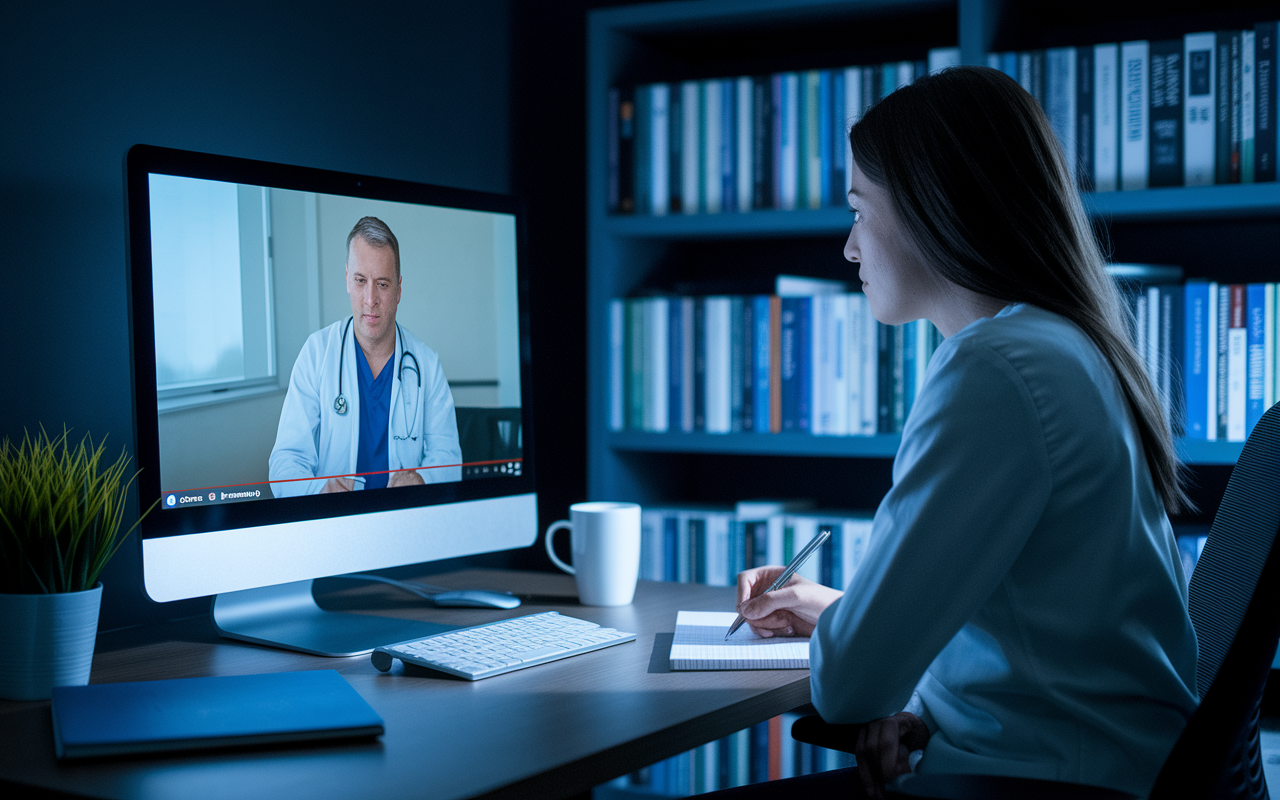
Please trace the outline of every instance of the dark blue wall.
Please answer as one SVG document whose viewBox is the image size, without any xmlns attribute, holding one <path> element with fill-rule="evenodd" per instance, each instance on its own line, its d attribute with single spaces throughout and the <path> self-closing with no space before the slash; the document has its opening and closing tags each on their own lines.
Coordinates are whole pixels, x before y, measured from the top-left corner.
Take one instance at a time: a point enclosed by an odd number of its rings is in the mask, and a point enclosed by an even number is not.
<svg viewBox="0 0 1280 800">
<path fill-rule="evenodd" d="M 509 30 L 507 0 L 386 2 L 367 5 L 318 1 L 286 3 L 232 1 L 215 3 L 17 3 L 7 8 L 0 30 L 0 264 L 0 340 L 0 436 L 16 437 L 37 424 L 108 436 L 111 449 L 133 445 L 126 285 L 123 158 L 131 144 L 144 143 L 493 191 L 509 191 Z M 106 572 L 102 628 L 204 610 L 207 600 L 157 606 L 141 594 L 137 549 L 130 541 Z"/>
</svg>

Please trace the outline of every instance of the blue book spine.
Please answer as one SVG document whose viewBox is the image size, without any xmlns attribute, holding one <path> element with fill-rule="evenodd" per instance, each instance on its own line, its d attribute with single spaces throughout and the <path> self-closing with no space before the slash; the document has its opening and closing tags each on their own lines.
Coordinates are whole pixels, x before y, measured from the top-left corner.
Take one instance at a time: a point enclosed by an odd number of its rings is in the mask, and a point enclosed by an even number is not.
<svg viewBox="0 0 1280 800">
<path fill-rule="evenodd" d="M 1018 59 L 1018 55 L 1016 51 L 1006 51 L 1001 54 L 1000 59 L 1000 70 L 1015 80 L 1019 78 Z"/>
<path fill-rule="evenodd" d="M 903 388 L 905 414 L 909 412 L 914 402 L 917 388 L 915 384 L 918 326 L 913 322 L 908 322 L 902 326 L 903 346 Z"/>
<path fill-rule="evenodd" d="M 1256 82 L 1255 97 L 1255 182 L 1275 181 L 1277 176 L 1276 162 L 1277 154 L 1277 122 L 1276 51 L 1277 21 L 1255 24 L 1255 78 Z"/>
<path fill-rule="evenodd" d="M 664 581 L 673 582 L 677 580 L 677 563 L 678 517 L 672 513 L 663 518 L 663 554 L 662 573 Z"/>
<path fill-rule="evenodd" d="M 796 307 L 797 311 L 796 330 L 796 369 L 797 414 L 796 425 L 797 429 L 806 432 L 810 430 L 812 410 L 812 338 L 811 333 L 812 297 L 798 297 Z"/>
<path fill-rule="evenodd" d="M 830 204 L 832 193 L 832 156 L 833 140 L 831 123 L 833 103 L 832 88 L 832 70 L 822 70 L 819 74 L 818 138 L 820 162 L 820 202 L 824 205 Z"/>
<path fill-rule="evenodd" d="M 1208 438 L 1209 408 L 1208 359 L 1214 355 L 1209 338 L 1209 282 L 1195 280 L 1186 282 L 1184 298 L 1185 307 L 1183 336 L 1185 344 L 1183 378 L 1186 415 L 1186 437 L 1204 440 Z"/>
<path fill-rule="evenodd" d="M 651 110 L 649 85 L 642 85 L 635 88 L 634 163 L 634 178 L 633 189 L 635 197 L 635 211 L 639 214 L 651 214 L 651 180 L 650 176 L 651 164 Z"/>
<path fill-rule="evenodd" d="M 722 208 L 727 211 L 738 210 L 737 196 L 736 163 L 737 124 L 735 83 L 731 78 L 719 81 L 721 93 L 721 167 L 722 189 Z"/>
<path fill-rule="evenodd" d="M 799 400 L 799 328 L 797 308 L 798 302 L 803 298 L 789 297 L 781 299 L 781 342 L 780 351 L 781 365 L 782 431 L 789 432 L 798 430 Z"/>
<path fill-rule="evenodd" d="M 1246 294 L 1247 356 L 1246 437 L 1266 410 L 1264 406 L 1265 340 L 1265 284 L 1255 283 L 1247 285 Z"/>
<path fill-rule="evenodd" d="M 847 200 L 847 188 L 845 182 L 846 167 L 845 163 L 847 146 L 845 124 L 850 115 L 845 107 L 846 95 L 845 72 L 841 69 L 832 70 L 831 116 L 827 123 L 831 140 L 830 194 L 827 203 L 834 207 L 845 207 Z"/>
<path fill-rule="evenodd" d="M 769 769 L 769 722 L 758 723 L 751 728 L 751 764 L 750 777 L 751 783 L 762 783 L 770 780 Z"/>
<path fill-rule="evenodd" d="M 707 584 L 707 531 L 706 520 L 701 518 L 691 518 L 688 523 L 689 527 L 690 569 L 692 581 L 701 584 Z"/>
<path fill-rule="evenodd" d="M 668 417 L 670 430 L 681 430 L 681 421 L 683 417 L 682 399 L 684 395 L 683 378 L 684 373 L 683 362 L 684 355 L 681 302 L 679 298 L 671 298 L 668 303 Z"/>
<path fill-rule="evenodd" d="M 754 395 L 753 402 L 754 431 L 767 434 L 770 430 L 770 310 L 769 295 L 759 295 L 752 298 L 753 312 L 753 358 L 754 378 L 752 387 Z"/>
<path fill-rule="evenodd" d="M 836 586 L 835 582 L 835 571 L 837 567 L 832 553 L 837 552 L 835 548 L 835 542 L 840 530 L 840 526 L 822 525 L 817 529 L 820 536 L 823 531 L 830 531 L 831 537 L 821 546 L 819 568 L 819 582 L 824 585 L 830 587 Z"/>
</svg>

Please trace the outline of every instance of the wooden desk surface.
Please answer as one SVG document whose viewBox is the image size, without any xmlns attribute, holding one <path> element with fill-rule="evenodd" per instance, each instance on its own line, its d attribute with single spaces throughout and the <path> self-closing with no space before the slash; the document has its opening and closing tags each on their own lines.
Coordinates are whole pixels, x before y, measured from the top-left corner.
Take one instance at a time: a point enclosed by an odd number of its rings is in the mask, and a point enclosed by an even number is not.
<svg viewBox="0 0 1280 800">
<path fill-rule="evenodd" d="M 375 798 L 564 797 L 809 702 L 808 670 L 668 672 L 668 655 L 677 610 L 731 610 L 733 590 L 699 585 L 641 582 L 633 605 L 620 608 L 595 608 L 578 605 L 572 577 L 554 574 L 472 570 L 429 577 L 437 585 L 508 590 L 537 596 L 512 611 L 430 608 L 389 587 L 332 581 L 321 584 L 317 595 L 326 608 L 470 625 L 551 609 L 638 634 L 638 641 L 472 683 L 417 668 L 405 672 L 398 661 L 389 674 L 377 673 L 367 656 L 327 659 L 220 639 L 205 618 L 99 635 L 91 679 L 93 683 L 336 668 L 385 720 L 386 734 L 372 743 L 343 743 L 59 763 L 54 759 L 49 702 L 0 702 L 0 780 L 97 797 L 140 798 Z"/>
</svg>

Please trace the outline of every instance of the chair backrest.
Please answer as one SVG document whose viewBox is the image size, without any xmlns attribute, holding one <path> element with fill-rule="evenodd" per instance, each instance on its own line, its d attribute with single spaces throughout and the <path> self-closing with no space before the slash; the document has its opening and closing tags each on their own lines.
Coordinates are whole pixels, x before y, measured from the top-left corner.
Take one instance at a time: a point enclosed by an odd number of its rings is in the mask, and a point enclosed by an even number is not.
<svg viewBox="0 0 1280 800">
<path fill-rule="evenodd" d="M 1280 406 L 1273 406 L 1255 426 L 1236 464 L 1190 584 L 1190 615 L 1197 635 L 1199 650 L 1197 681 L 1201 703 L 1162 768 L 1150 797 L 1265 798 L 1269 795 L 1262 772 L 1257 723 L 1262 694 L 1280 638 L 1280 548 L 1273 547 L 1280 529 Z"/>
</svg>

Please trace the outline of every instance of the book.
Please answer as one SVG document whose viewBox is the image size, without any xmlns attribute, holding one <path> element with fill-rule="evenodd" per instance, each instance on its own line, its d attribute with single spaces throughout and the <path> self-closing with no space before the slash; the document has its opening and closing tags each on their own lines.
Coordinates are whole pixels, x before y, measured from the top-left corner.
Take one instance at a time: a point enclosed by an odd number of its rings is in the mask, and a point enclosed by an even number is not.
<svg viewBox="0 0 1280 800">
<path fill-rule="evenodd" d="M 1184 142 L 1184 182 L 1187 186 L 1212 184 L 1214 180 L 1215 124 L 1214 118 L 1216 81 L 1214 67 L 1215 33 L 1188 33 L 1184 38 L 1184 107 L 1185 119 Z"/>
<path fill-rule="evenodd" d="M 1075 126 L 1076 148 L 1074 153 L 1077 181 L 1080 190 L 1086 192 L 1093 191 L 1095 171 L 1094 163 L 1095 105 L 1094 46 L 1075 47 L 1076 77 L 1076 113 Z"/>
<path fill-rule="evenodd" d="M 722 145 L 721 138 L 724 134 L 722 123 L 723 94 L 718 80 L 702 81 L 702 127 L 701 132 L 702 172 L 701 187 L 703 191 L 702 199 L 703 203 L 702 210 L 707 213 L 719 213 L 723 210 Z"/>
<path fill-rule="evenodd" d="M 1149 146 L 1148 139 L 1149 102 L 1148 98 L 1149 42 L 1142 40 L 1126 42 L 1121 45 L 1120 102 L 1121 106 L 1120 129 L 1121 133 L 1120 156 L 1121 188 L 1125 190 L 1147 189 L 1148 183 Z"/>
<path fill-rule="evenodd" d="M 754 102 L 753 82 L 750 77 L 742 76 L 734 82 L 736 94 L 735 108 L 736 112 L 735 137 L 736 210 L 744 212 L 753 209 L 755 177 L 754 171 L 755 157 L 753 150 L 753 136 Z"/>
<path fill-rule="evenodd" d="M 306 671 L 53 687 L 51 707 L 56 756 L 62 759 L 339 738 L 375 737 L 385 732 L 382 719 L 341 675 L 333 670 Z"/>
<path fill-rule="evenodd" d="M 1119 46 L 1115 43 L 1095 45 L 1094 50 L 1094 141 L 1093 162 L 1094 168 L 1093 191 L 1113 191 L 1119 189 L 1119 72 Z"/>
<path fill-rule="evenodd" d="M 1258 23 L 1255 27 L 1255 166 L 1254 178 L 1256 182 L 1276 181 L 1277 131 L 1276 121 L 1277 105 L 1277 96 L 1275 83 L 1277 22 Z"/>
<path fill-rule="evenodd" d="M 1170 39 L 1151 42 L 1149 49 L 1149 143 L 1150 147 L 1148 185 L 1154 187 L 1182 185 L 1184 177 L 1183 171 L 1182 60 L 1184 44 L 1181 40 Z"/>
<path fill-rule="evenodd" d="M 686 81 L 680 84 L 681 104 L 681 193 L 683 213 L 694 214 L 702 210 L 700 163 L 700 133 L 702 116 L 701 85 L 696 81 Z"/>
<path fill-rule="evenodd" d="M 1241 34 L 1241 82 L 1240 167 L 1242 183 L 1253 183 L 1255 178 L 1255 33 L 1251 30 L 1243 30 Z"/>
<path fill-rule="evenodd" d="M 751 631 L 749 625 L 743 625 L 726 641 L 725 635 L 737 616 L 735 612 L 682 611 L 678 612 L 669 658 L 671 670 L 807 669 L 809 665 L 809 639 L 805 637 L 781 637 L 763 638 Z"/>
</svg>

